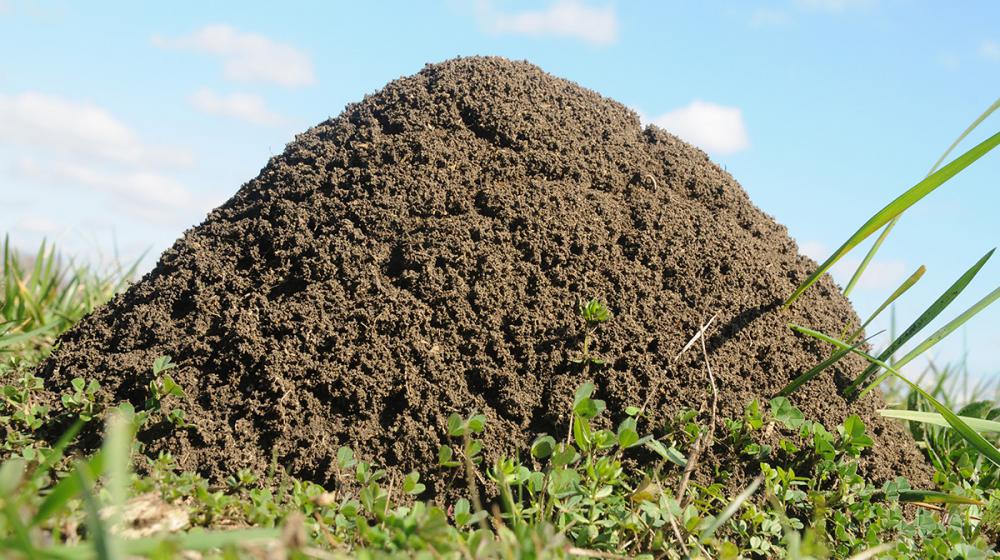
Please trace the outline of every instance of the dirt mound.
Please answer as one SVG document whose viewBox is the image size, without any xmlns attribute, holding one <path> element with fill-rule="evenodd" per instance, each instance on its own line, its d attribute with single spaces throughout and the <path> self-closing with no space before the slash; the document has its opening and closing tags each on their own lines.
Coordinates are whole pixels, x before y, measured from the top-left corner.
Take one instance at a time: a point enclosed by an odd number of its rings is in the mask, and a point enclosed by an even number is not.
<svg viewBox="0 0 1000 560">
<path fill-rule="evenodd" d="M 291 473 L 319 482 L 329 481 L 337 446 L 347 444 L 387 465 L 430 473 L 449 413 L 486 412 L 486 447 L 510 450 L 541 432 L 562 433 L 572 391 L 583 379 L 568 359 L 580 345 L 576 298 L 601 297 L 615 316 L 600 332 L 596 350 L 609 361 L 592 375 L 612 411 L 642 402 L 652 386 L 660 386 L 653 403 L 662 412 L 704 405 L 708 390 L 699 355 L 672 366 L 671 358 L 707 318 L 719 314 L 707 344 L 719 384 L 721 414 L 740 415 L 748 400 L 771 397 L 787 380 L 824 357 L 829 349 L 790 332 L 788 320 L 836 332 L 857 316 L 827 277 L 789 312 L 780 311 L 780 302 L 815 265 L 800 254 L 784 228 L 753 206 L 740 186 L 701 152 L 656 127 L 642 128 L 635 112 L 571 82 L 550 76 L 531 64 L 496 58 L 464 58 L 428 66 L 418 74 L 397 81 L 301 135 L 232 198 L 164 253 L 153 272 L 62 337 L 60 349 L 40 368 L 50 387 L 63 389 L 75 375 L 98 379 L 113 398 L 143 403 L 155 357 L 167 354 L 180 364 L 174 376 L 188 392 L 187 416 L 194 428 L 148 440 L 149 451 L 170 450 L 183 466 L 217 477 L 242 466 L 264 471 L 274 454 Z M 851 359 L 797 393 L 794 400 L 811 417 L 832 425 L 854 411 L 873 429 L 877 444 L 863 466 L 875 480 L 911 473 L 923 462 L 903 430 L 877 417 L 877 396 L 848 408 L 834 387 L 863 364 Z"/>
</svg>

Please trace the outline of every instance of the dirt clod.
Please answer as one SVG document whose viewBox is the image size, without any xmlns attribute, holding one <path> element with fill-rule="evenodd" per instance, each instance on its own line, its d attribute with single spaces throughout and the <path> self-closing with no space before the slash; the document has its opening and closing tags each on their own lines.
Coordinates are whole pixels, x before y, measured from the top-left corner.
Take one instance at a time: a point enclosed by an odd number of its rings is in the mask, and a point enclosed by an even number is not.
<svg viewBox="0 0 1000 560">
<path fill-rule="evenodd" d="M 170 354 L 179 367 L 171 372 L 186 391 L 187 430 L 161 430 L 146 440 L 150 454 L 169 449 L 181 465 L 218 479 L 244 466 L 264 473 L 274 457 L 294 475 L 322 483 L 335 478 L 336 449 L 345 443 L 401 473 L 418 468 L 439 489 L 443 474 L 432 471 L 449 413 L 486 413 L 486 449 L 513 451 L 541 432 L 565 434 L 565 415 L 581 374 L 572 362 L 583 330 L 575 305 L 578 298 L 606 300 L 614 318 L 599 329 L 594 349 L 608 364 L 590 372 L 611 411 L 642 404 L 654 386 L 653 409 L 664 417 L 682 407 L 702 408 L 709 394 L 699 351 L 674 364 L 670 360 L 708 318 L 719 314 L 706 340 L 719 391 L 719 416 L 739 416 L 752 398 L 768 399 L 789 380 L 828 355 L 830 348 L 790 332 L 786 323 L 796 322 L 834 333 L 858 318 L 835 285 L 826 277 L 788 312 L 779 305 L 816 264 L 801 255 L 786 229 L 755 207 L 735 180 L 696 149 L 656 127 L 642 128 L 636 114 L 618 103 L 524 63 L 497 58 L 463 58 L 427 66 L 300 135 L 255 178 L 165 252 L 153 272 L 62 336 L 60 348 L 40 369 L 50 388 L 66 388 L 73 377 L 96 378 L 113 398 L 144 403 L 154 358 Z M 878 417 L 879 396 L 848 406 L 835 389 L 864 364 L 853 356 L 795 394 L 793 400 L 808 416 L 832 427 L 852 412 L 861 415 L 877 442 L 862 464 L 869 478 L 883 480 L 900 474 L 922 479 L 920 455 L 903 429 Z"/>
</svg>

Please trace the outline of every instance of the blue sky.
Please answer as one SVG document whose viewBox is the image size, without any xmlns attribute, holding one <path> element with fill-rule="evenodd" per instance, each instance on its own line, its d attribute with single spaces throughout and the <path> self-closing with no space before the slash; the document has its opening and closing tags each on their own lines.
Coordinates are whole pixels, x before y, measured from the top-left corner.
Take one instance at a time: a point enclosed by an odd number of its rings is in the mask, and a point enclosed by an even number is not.
<svg viewBox="0 0 1000 560">
<path fill-rule="evenodd" d="M 27 250 L 46 236 L 80 259 L 133 258 L 147 248 L 154 257 L 260 170 L 296 133 L 333 115 L 396 77 L 417 72 L 423 64 L 462 55 L 495 54 L 529 61 L 631 106 L 645 118 L 701 146 L 740 181 L 758 206 L 779 219 L 812 257 L 824 257 L 882 205 L 923 177 L 942 151 L 1000 92 L 1000 3 L 986 1 L 950 5 L 920 0 L 776 0 L 768 2 L 672 2 L 599 0 L 388 2 L 244 2 L 0 2 L 0 120 L 0 229 Z M 923 280 L 900 304 L 897 317 L 904 326 L 982 254 L 999 243 L 1000 154 L 992 153 L 906 214 L 853 298 L 863 316 L 921 263 L 929 268 Z M 932 351 L 940 361 L 959 359 L 966 338 L 971 369 L 983 376 L 1000 374 L 1000 307 L 981 313 L 966 330 Z M 990 262 L 944 321 L 1000 284 L 1000 262 Z M 966 149 L 998 129 L 998 114 L 962 146 Z M 844 281 L 845 266 L 834 275 Z"/>
</svg>

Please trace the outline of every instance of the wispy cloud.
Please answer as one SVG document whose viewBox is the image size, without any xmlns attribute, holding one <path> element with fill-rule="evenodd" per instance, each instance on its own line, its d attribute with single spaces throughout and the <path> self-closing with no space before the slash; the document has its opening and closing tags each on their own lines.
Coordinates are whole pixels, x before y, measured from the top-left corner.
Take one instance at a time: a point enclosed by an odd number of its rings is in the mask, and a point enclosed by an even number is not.
<svg viewBox="0 0 1000 560">
<path fill-rule="evenodd" d="M 986 59 L 994 61 L 1000 61 L 1000 43 L 992 40 L 985 40 L 981 43 L 979 53 Z"/>
<path fill-rule="evenodd" d="M 652 123 L 709 152 L 722 155 L 738 152 L 749 147 L 749 138 L 740 108 L 720 105 L 700 100 L 696 100 L 686 106 L 651 119 Z"/>
<path fill-rule="evenodd" d="M 0 96 L 0 143 L 11 143 L 65 156 L 77 156 L 133 165 L 155 165 L 178 166 L 190 164 L 194 156 L 187 150 L 149 145 L 141 140 L 135 132 L 104 109 L 92 103 L 34 92 Z"/>
<path fill-rule="evenodd" d="M 142 207 L 153 207 L 167 209 L 185 209 L 193 202 L 193 197 L 187 189 L 176 181 L 160 174 L 148 171 L 116 171 L 78 163 L 58 161 L 50 162 L 27 157 L 16 160 L 11 167 L 16 177 L 57 187 L 83 186 L 98 192 L 108 193 L 121 200 Z"/>
<path fill-rule="evenodd" d="M 857 290 L 876 291 L 883 291 L 895 289 L 901 283 L 908 272 L 906 262 L 898 260 L 884 260 L 874 259 L 869 264 L 857 285 Z M 860 263 L 862 259 L 848 256 L 841 259 L 831 268 L 830 273 L 841 286 L 845 286 L 850 280 Z M 818 241 L 807 241 L 800 244 L 800 252 L 818 262 L 822 262 L 833 253 L 826 244 Z"/>
<path fill-rule="evenodd" d="M 751 28 L 757 29 L 788 26 L 791 22 L 791 18 L 787 11 L 779 9 L 760 7 L 755 10 L 751 15 L 748 22 Z"/>
<path fill-rule="evenodd" d="M 207 25 L 188 35 L 172 38 L 155 35 L 152 39 L 153 44 L 162 48 L 188 51 L 214 55 L 222 60 L 224 74 L 228 79 L 245 82 L 269 83 L 289 87 L 307 86 L 316 83 L 314 67 L 308 54 L 293 46 L 278 42 L 260 34 L 241 32 L 228 24 Z"/>
<path fill-rule="evenodd" d="M 220 94 L 203 87 L 190 97 L 191 105 L 203 113 L 223 116 L 258 125 L 276 125 L 285 122 L 284 118 L 268 109 L 262 97 L 248 93 L 242 93 Z"/>
<path fill-rule="evenodd" d="M 164 222 L 190 212 L 195 205 L 192 193 L 170 175 L 179 168 L 191 166 L 194 158 L 189 150 L 175 147 L 150 145 L 114 114 L 94 103 L 34 92 L 0 96 L 0 145 L 4 145 L 0 167 L 8 176 L 2 180 L 6 183 L 86 189 L 104 196 L 114 205 L 121 205 L 134 212 L 157 212 Z"/>
<path fill-rule="evenodd" d="M 556 0 L 545 9 L 506 13 L 497 11 L 489 1 L 480 2 L 480 17 L 489 31 L 497 33 L 521 34 L 535 36 L 551 36 L 578 39 L 599 46 L 604 46 L 614 43 L 618 37 L 619 25 L 616 11 L 613 5 L 593 6 L 588 5 L 579 0 Z"/>
</svg>

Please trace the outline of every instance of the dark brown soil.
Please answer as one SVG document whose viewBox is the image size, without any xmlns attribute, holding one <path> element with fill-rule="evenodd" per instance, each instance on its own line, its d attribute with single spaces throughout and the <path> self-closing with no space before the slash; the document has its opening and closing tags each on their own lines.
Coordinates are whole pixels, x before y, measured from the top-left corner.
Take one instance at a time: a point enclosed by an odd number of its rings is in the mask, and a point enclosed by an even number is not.
<svg viewBox="0 0 1000 560">
<path fill-rule="evenodd" d="M 816 264 L 799 254 L 786 229 L 755 207 L 734 179 L 697 150 L 656 127 L 641 128 L 637 115 L 618 103 L 524 63 L 497 58 L 464 58 L 428 66 L 418 74 L 397 81 L 301 135 L 232 198 L 164 253 L 154 271 L 62 337 L 60 349 L 40 368 L 50 388 L 63 389 L 75 375 L 98 379 L 113 398 L 143 403 L 153 360 L 164 353 L 180 364 L 175 376 L 190 396 L 183 406 L 194 428 L 148 440 L 149 452 L 171 451 L 183 466 L 219 478 L 242 466 L 265 471 L 274 453 L 290 473 L 321 483 L 331 480 L 337 446 L 351 444 L 362 455 L 399 469 L 416 469 L 440 483 L 434 465 L 448 414 L 481 411 L 487 415 L 486 448 L 513 452 L 541 432 L 564 433 L 569 400 L 582 375 L 568 360 L 580 345 L 576 298 L 600 297 L 615 316 L 599 333 L 596 349 L 609 363 L 591 374 L 612 411 L 641 403 L 655 386 L 654 410 L 664 418 L 681 407 L 701 408 L 709 397 L 699 351 L 672 365 L 671 358 L 709 316 L 719 315 L 706 340 L 720 391 L 720 415 L 739 415 L 752 398 L 768 399 L 793 376 L 824 358 L 829 348 L 789 331 L 790 320 L 834 333 L 858 318 L 835 285 L 826 277 L 789 312 L 779 304 Z M 832 426 L 857 412 L 875 433 L 876 445 L 862 466 L 875 481 L 903 474 L 924 481 L 923 460 L 904 430 L 879 418 L 880 397 L 847 406 L 835 387 L 864 364 L 852 357 L 793 396 L 807 416 Z"/>
</svg>

